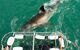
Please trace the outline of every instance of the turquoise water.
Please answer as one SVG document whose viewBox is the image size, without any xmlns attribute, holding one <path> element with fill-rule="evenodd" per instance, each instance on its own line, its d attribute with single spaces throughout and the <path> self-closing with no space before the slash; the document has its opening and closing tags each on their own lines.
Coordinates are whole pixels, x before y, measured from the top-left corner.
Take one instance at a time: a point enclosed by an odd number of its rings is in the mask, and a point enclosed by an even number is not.
<svg viewBox="0 0 80 50">
<path fill-rule="evenodd" d="M 24 23 L 32 18 L 32 16 L 38 12 L 39 8 L 44 2 L 49 1 L 47 0 L 0 0 L 0 42 L 2 37 L 3 37 L 3 35 L 9 32 L 18 30 Z M 62 31 L 67 38 L 72 41 L 75 45 L 76 46 L 72 45 L 67 46 L 71 48 L 67 49 L 68 50 L 80 50 L 80 43 L 79 45 L 80 41 L 80 34 L 79 36 L 80 32 L 80 0 L 64 0 L 63 4 L 60 4 L 56 12 L 50 20 L 49 23 L 51 23 L 53 26 L 53 31 Z"/>
</svg>

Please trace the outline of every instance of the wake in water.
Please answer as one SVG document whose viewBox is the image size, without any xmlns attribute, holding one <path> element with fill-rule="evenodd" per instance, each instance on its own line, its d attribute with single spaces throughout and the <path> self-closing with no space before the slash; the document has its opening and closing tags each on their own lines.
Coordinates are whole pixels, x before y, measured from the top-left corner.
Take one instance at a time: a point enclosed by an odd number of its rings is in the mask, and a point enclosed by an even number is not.
<svg viewBox="0 0 80 50">
<path fill-rule="evenodd" d="M 16 31 L 16 27 L 17 23 L 16 23 L 18 20 L 17 16 L 15 19 L 14 17 L 12 21 L 11 22 L 11 28 L 12 32 L 15 32 Z"/>
</svg>

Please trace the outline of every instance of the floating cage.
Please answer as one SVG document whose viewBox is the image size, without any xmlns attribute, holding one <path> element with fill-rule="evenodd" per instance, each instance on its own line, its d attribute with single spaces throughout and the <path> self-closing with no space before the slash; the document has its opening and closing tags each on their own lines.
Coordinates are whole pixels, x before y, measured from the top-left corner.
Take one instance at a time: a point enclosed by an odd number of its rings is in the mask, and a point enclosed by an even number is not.
<svg viewBox="0 0 80 50">
<path fill-rule="evenodd" d="M 21 50 L 48 50 L 48 49 L 51 50 L 50 48 L 55 48 L 56 49 L 56 48 L 60 48 L 60 44 L 59 44 L 59 41 L 58 38 L 59 38 L 59 36 L 60 36 L 61 32 L 10 32 L 4 36 L 1 42 L 1 45 L 2 45 L 2 50 L 4 48 L 6 50 L 6 48 L 5 47 L 7 46 L 8 50 L 17 50 L 17 49 L 21 49 Z M 62 49 L 65 49 L 66 45 L 65 44 L 66 43 L 66 39 L 63 38 L 64 40 L 63 48 Z M 62 37 L 64 37 L 62 33 Z M 45 49 L 45 48 L 47 48 Z M 55 50 L 53 49 L 53 50 Z M 57 50 L 58 50 L 58 49 Z"/>
</svg>

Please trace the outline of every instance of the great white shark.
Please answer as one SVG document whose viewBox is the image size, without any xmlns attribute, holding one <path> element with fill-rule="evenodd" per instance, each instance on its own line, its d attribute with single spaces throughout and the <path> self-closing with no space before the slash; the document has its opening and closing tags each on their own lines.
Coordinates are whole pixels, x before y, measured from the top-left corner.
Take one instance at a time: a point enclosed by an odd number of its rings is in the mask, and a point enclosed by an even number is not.
<svg viewBox="0 0 80 50">
<path fill-rule="evenodd" d="M 35 28 L 43 24 L 47 23 L 55 12 L 58 6 L 61 2 L 63 0 L 51 0 L 48 2 L 43 4 L 40 8 L 38 13 L 34 16 L 33 16 L 31 20 L 30 20 L 22 26 L 21 31 L 27 31 L 33 28 Z"/>
</svg>

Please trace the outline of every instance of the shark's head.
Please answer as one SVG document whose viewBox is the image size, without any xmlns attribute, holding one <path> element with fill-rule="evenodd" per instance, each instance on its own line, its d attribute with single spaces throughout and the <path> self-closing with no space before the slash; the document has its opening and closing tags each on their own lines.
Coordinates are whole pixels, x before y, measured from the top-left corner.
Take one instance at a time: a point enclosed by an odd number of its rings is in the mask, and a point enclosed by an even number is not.
<svg viewBox="0 0 80 50">
<path fill-rule="evenodd" d="M 63 3 L 63 0 L 50 0 L 49 2 L 45 3 L 44 4 L 44 9 L 46 10 L 50 8 L 54 9 L 55 7 L 61 3 Z"/>
<path fill-rule="evenodd" d="M 50 0 L 50 4 L 52 4 L 63 3 L 64 0 Z"/>
</svg>

